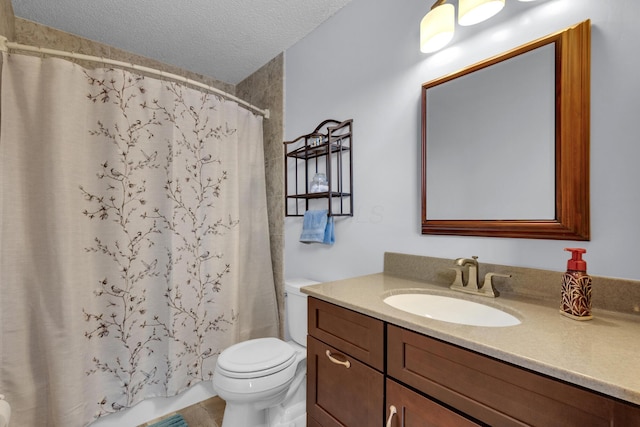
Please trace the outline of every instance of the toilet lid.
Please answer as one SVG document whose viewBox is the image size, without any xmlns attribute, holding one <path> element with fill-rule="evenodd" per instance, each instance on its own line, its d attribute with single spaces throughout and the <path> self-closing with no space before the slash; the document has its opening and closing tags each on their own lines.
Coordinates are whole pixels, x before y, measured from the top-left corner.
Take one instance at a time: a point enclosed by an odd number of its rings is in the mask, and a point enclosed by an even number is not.
<svg viewBox="0 0 640 427">
<path fill-rule="evenodd" d="M 246 341 L 236 344 L 228 348 L 221 353 L 217 361 L 218 368 L 224 371 L 225 375 L 237 378 L 248 378 L 266 376 L 284 369 L 292 364 L 295 360 L 296 356 L 296 352 L 294 348 L 282 340 L 275 338 L 261 338 Z"/>
</svg>

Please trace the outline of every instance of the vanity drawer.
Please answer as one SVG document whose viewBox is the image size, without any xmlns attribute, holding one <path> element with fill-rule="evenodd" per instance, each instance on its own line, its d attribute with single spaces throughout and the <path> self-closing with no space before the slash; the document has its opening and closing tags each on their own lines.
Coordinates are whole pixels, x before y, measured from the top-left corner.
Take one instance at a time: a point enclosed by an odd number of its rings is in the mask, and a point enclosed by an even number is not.
<svg viewBox="0 0 640 427">
<path fill-rule="evenodd" d="M 379 320 L 335 305 L 309 296 L 308 301 L 308 334 L 322 341 L 370 366 L 382 372 L 384 367 L 384 323 Z"/>
<path fill-rule="evenodd" d="M 496 360 L 389 324 L 387 334 L 387 375 L 415 388 L 435 399 L 456 408 L 474 418 L 491 425 L 510 426 L 528 425 L 549 427 L 630 425 L 625 423 L 629 420 L 636 420 L 638 413 L 637 408 L 600 395 Z"/>
<path fill-rule="evenodd" d="M 347 354 L 314 338 L 309 335 L 307 350 L 307 404 L 308 424 L 326 427 L 336 427 L 379 426 L 383 424 L 384 396 L 384 375 Z"/>
</svg>

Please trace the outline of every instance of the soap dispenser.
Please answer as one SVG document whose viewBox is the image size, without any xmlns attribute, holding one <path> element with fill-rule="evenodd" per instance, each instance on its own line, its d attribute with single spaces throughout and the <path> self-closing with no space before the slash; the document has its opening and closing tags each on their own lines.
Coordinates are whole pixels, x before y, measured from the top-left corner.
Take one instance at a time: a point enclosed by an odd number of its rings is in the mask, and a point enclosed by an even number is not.
<svg viewBox="0 0 640 427">
<path fill-rule="evenodd" d="M 582 254 L 586 253 L 586 250 L 582 248 L 565 248 L 566 251 L 570 251 L 572 255 L 571 259 L 567 261 L 567 270 L 562 277 L 562 293 L 561 314 L 576 320 L 587 320 L 592 319 L 591 308 L 591 278 L 586 271 L 587 264 L 582 258 Z"/>
</svg>

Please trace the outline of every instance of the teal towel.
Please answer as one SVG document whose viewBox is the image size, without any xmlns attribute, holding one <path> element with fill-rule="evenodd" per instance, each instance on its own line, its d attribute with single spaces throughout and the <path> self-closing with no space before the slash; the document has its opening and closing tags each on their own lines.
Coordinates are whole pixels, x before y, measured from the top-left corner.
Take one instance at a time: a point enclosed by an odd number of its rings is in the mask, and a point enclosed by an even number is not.
<svg viewBox="0 0 640 427">
<path fill-rule="evenodd" d="M 181 414 L 176 414 L 171 416 L 156 423 L 149 425 L 149 427 L 189 427 Z"/>
<path fill-rule="evenodd" d="M 335 242 L 333 217 L 328 216 L 328 210 L 311 210 L 305 212 L 303 222 L 303 229 L 299 240 L 304 243 L 321 243 L 331 245 Z"/>
</svg>

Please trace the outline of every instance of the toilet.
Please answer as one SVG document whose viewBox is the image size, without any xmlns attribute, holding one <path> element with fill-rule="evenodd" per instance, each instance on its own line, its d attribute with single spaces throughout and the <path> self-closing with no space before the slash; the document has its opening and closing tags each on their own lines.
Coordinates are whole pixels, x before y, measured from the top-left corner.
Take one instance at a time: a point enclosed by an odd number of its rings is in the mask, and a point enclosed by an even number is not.
<svg viewBox="0 0 640 427">
<path fill-rule="evenodd" d="M 285 318 L 291 340 L 285 341 L 273 337 L 248 340 L 233 345 L 223 351 L 218 358 L 213 378 L 213 386 L 219 397 L 226 401 L 222 427 L 306 427 L 306 363 L 307 303 L 306 295 L 300 292 L 300 287 L 319 283 L 306 279 L 285 280 Z"/>
</svg>

